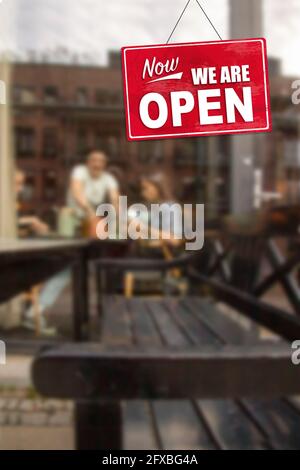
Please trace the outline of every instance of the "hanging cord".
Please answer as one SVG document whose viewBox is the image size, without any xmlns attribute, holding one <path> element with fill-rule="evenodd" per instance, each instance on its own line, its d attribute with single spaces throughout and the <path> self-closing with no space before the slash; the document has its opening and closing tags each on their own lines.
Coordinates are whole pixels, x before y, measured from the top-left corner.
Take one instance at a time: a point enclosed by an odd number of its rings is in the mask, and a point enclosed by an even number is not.
<svg viewBox="0 0 300 470">
<path fill-rule="evenodd" d="M 183 16 L 189 5 L 191 0 L 188 0 L 176 23 L 166 43 L 167 44 L 168 44 L 174 33 Z M 201 10 L 212 27 L 216 33 L 220 40 L 222 40 L 222 38 L 221 36 L 206 12 L 200 3 L 199 0 L 196 0 L 197 3 Z"/>
<path fill-rule="evenodd" d="M 185 12 L 188 7 L 189 4 L 191 0 L 188 0 L 184 8 L 173 29 L 166 43 L 167 44 L 168 44 L 174 33 Z"/>
<path fill-rule="evenodd" d="M 212 21 L 209 17 L 204 9 L 200 3 L 199 0 L 196 0 L 197 3 L 205 16 L 212 27 L 216 33 L 220 40 L 222 40 L 222 38 L 218 31 L 214 25 Z"/>
</svg>

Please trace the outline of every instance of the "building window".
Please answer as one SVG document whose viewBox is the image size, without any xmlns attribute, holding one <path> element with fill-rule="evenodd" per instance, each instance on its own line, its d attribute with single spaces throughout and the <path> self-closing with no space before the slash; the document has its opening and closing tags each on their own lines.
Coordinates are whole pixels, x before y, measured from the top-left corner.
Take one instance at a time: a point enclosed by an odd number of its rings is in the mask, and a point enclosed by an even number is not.
<svg viewBox="0 0 300 470">
<path fill-rule="evenodd" d="M 84 88 L 78 88 L 76 92 L 76 104 L 80 106 L 86 106 L 88 103 L 88 93 L 86 89 Z"/>
<path fill-rule="evenodd" d="M 217 139 L 217 153 L 215 157 L 215 164 L 219 166 L 229 166 L 230 164 L 231 144 L 231 140 L 229 136 L 219 136 Z"/>
<path fill-rule="evenodd" d="M 35 137 L 35 130 L 31 128 L 22 128 L 18 127 L 20 128 L 16 128 L 16 148 L 18 157 L 22 158 L 30 157 L 34 156 L 35 152 L 35 144 L 36 146 Z"/>
<path fill-rule="evenodd" d="M 36 195 L 36 178 L 34 174 L 30 172 L 27 172 L 25 185 L 24 190 L 24 197 L 26 201 L 31 201 L 35 199 Z"/>
<path fill-rule="evenodd" d="M 105 152 L 107 151 L 105 138 L 102 133 L 101 135 L 100 133 L 95 135 L 94 143 L 94 147 L 99 150 L 101 150 Z"/>
<path fill-rule="evenodd" d="M 95 148 L 102 151 L 106 153 L 110 159 L 114 159 L 115 160 L 120 158 L 121 149 L 120 148 L 120 140 L 118 136 L 116 135 L 104 135 L 99 133 L 95 135 Z"/>
<path fill-rule="evenodd" d="M 121 93 L 116 91 L 117 92 L 111 92 L 110 95 L 110 104 L 115 105 L 113 106 L 120 105 L 121 101 Z"/>
<path fill-rule="evenodd" d="M 109 66 L 113 68 L 121 69 L 121 56 L 119 52 L 115 51 L 110 51 L 109 54 Z"/>
<path fill-rule="evenodd" d="M 44 103 L 50 105 L 55 104 L 58 102 L 59 96 L 58 90 L 56 87 L 52 86 L 46 86 L 44 89 Z"/>
<path fill-rule="evenodd" d="M 28 170 L 26 170 L 26 176 L 25 180 L 24 185 L 21 192 L 18 196 L 18 199 L 20 207 L 19 206 L 20 211 L 25 210 L 25 212 L 28 208 L 28 204 L 30 204 L 35 199 L 36 195 L 36 174 Z"/>
<path fill-rule="evenodd" d="M 45 200 L 48 201 L 55 201 L 57 197 L 57 186 L 58 188 L 57 181 L 57 173 L 51 170 L 49 171 L 45 171 L 43 174 L 43 195 Z"/>
<path fill-rule="evenodd" d="M 95 93 L 95 99 L 96 105 L 100 105 L 99 106 L 103 105 L 108 104 L 108 91 L 104 89 L 97 89 Z"/>
<path fill-rule="evenodd" d="M 121 101 L 121 93 L 118 91 L 110 91 L 106 89 L 97 89 L 95 93 L 95 101 L 96 105 L 101 106 L 115 106 L 120 105 Z"/>
<path fill-rule="evenodd" d="M 117 137 L 115 136 L 109 136 L 107 139 L 107 150 L 108 156 L 112 158 L 113 159 L 119 159 L 120 157 L 120 150 L 119 141 Z"/>
<path fill-rule="evenodd" d="M 19 104 L 30 105 L 35 103 L 36 101 L 36 93 L 34 88 L 33 87 L 21 86 L 16 85 L 13 89 L 13 100 L 14 104 Z"/>
<path fill-rule="evenodd" d="M 58 146 L 57 129 L 53 128 L 45 128 L 43 132 L 43 154 L 44 158 L 54 158 L 57 156 L 58 150 Z"/>
<path fill-rule="evenodd" d="M 85 155 L 88 149 L 88 139 L 87 132 L 84 130 L 80 130 L 77 136 L 77 152 L 80 156 Z"/>
</svg>

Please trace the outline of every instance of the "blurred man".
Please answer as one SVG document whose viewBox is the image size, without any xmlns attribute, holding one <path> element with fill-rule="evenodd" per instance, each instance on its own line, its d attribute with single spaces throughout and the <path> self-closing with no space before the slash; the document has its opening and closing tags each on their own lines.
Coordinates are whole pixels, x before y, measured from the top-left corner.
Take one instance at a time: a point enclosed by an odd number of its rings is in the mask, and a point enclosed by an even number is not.
<svg viewBox="0 0 300 470">
<path fill-rule="evenodd" d="M 96 215 L 96 210 L 99 205 L 105 202 L 109 202 L 117 208 L 119 197 L 119 184 L 113 175 L 106 171 L 107 162 L 107 158 L 104 152 L 97 150 L 92 150 L 87 156 L 86 163 L 75 167 L 71 175 L 70 189 L 68 199 L 69 205 L 74 208 L 77 215 L 80 219 L 88 218 L 93 219 Z"/>
<path fill-rule="evenodd" d="M 119 187 L 117 181 L 112 175 L 105 171 L 107 160 L 106 156 L 103 152 L 97 151 L 92 151 L 88 154 L 86 164 L 76 166 L 72 172 L 69 192 L 68 197 L 68 205 L 74 209 L 79 220 L 90 219 L 95 219 L 97 207 L 102 203 L 107 201 L 113 204 L 117 207 L 119 198 Z M 39 295 L 39 310 L 41 314 L 41 322 L 43 334 L 51 335 L 55 333 L 55 328 L 48 328 L 44 313 L 51 308 L 71 279 L 71 273 L 70 269 L 66 269 L 53 277 L 46 282 Z M 34 325 L 34 313 L 33 308 L 29 308 L 25 314 L 25 318 L 24 325 L 31 329 Z"/>
</svg>

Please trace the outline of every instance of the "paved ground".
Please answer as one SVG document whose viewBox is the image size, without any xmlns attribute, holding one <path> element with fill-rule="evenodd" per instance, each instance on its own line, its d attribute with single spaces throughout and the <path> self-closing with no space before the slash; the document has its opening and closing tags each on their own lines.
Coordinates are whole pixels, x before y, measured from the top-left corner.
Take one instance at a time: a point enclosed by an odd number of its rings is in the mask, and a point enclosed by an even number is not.
<svg viewBox="0 0 300 470">
<path fill-rule="evenodd" d="M 30 382 L 30 372 L 31 358 L 27 356 L 8 356 L 6 366 L 0 366 L 0 450 L 17 450 L 28 449 L 39 450 L 43 449 L 47 450 L 56 449 L 62 450 L 73 449 L 73 406 L 71 402 L 55 400 L 45 400 L 38 396 L 33 389 Z"/>
<path fill-rule="evenodd" d="M 20 427 L 10 426 L 0 428 L 0 450 L 73 450 L 73 433 L 72 428 L 68 427 L 66 428 L 62 427 L 58 428 L 24 426 Z"/>
<path fill-rule="evenodd" d="M 73 404 L 70 402 L 55 400 L 45 400 L 36 395 L 34 391 L 31 387 L 25 388 L 15 387 L 7 382 L 7 386 L 2 386 L 0 393 L 0 449 L 73 449 Z"/>
<path fill-rule="evenodd" d="M 12 387 L 27 388 L 31 386 L 30 375 L 30 369 L 32 360 L 30 356 L 12 355 L 7 355 L 6 361 L 6 365 L 0 365 L 0 393 L 2 388 Z"/>
</svg>

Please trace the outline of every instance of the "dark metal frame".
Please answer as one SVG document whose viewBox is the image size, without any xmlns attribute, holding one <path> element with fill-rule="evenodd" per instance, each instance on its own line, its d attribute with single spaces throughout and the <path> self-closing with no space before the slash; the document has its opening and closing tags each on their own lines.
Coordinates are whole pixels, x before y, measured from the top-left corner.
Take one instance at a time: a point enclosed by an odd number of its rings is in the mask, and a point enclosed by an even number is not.
<svg viewBox="0 0 300 470">
<path fill-rule="evenodd" d="M 225 244 L 220 240 L 215 240 L 211 242 L 210 251 L 210 264 L 206 274 L 209 276 L 217 276 L 225 283 L 233 286 L 240 287 L 249 292 L 255 297 L 260 298 L 276 284 L 278 284 L 282 287 L 288 301 L 296 314 L 300 316 L 300 290 L 297 281 L 293 272 L 300 264 L 300 252 L 286 259 L 280 250 L 277 243 L 271 236 L 265 235 L 263 239 L 263 245 L 258 253 L 250 252 L 250 256 L 254 257 L 249 260 L 253 268 L 252 276 L 247 270 L 247 266 L 245 266 L 245 259 L 241 255 L 241 261 L 235 270 L 236 274 L 233 277 L 233 269 L 229 259 L 236 254 L 236 246 L 233 242 Z M 259 279 L 260 268 L 264 260 L 268 262 L 272 270 L 265 278 Z M 247 279 L 242 285 L 238 285 L 237 277 L 243 277 Z"/>
</svg>

